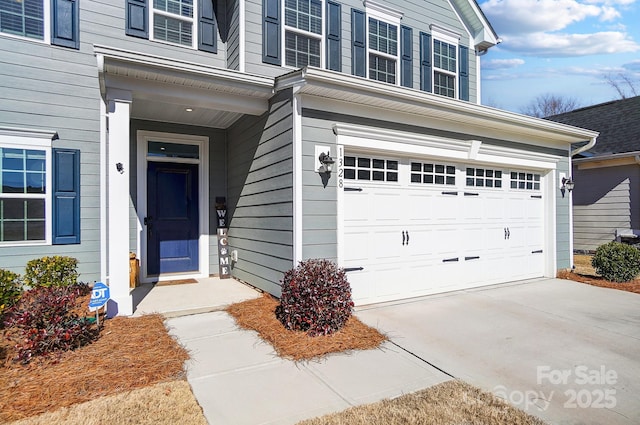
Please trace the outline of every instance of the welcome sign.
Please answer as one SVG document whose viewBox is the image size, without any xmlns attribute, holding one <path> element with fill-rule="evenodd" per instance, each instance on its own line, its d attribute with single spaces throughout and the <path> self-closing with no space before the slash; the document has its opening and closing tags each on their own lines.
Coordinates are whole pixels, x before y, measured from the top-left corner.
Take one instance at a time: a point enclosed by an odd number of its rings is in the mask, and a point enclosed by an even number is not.
<svg viewBox="0 0 640 425">
<path fill-rule="evenodd" d="M 216 197 L 215 205 L 216 205 L 217 231 L 218 244 L 219 274 L 220 278 L 225 279 L 230 278 L 230 254 L 228 245 L 227 210 L 225 197 Z"/>
</svg>

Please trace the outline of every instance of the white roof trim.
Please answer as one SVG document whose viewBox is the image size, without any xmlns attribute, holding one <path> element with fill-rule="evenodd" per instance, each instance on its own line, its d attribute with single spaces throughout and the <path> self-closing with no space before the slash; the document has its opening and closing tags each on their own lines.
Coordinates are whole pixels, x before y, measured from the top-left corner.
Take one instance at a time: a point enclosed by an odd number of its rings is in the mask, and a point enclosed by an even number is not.
<svg viewBox="0 0 640 425">
<path fill-rule="evenodd" d="M 506 139 L 509 135 L 526 136 L 534 144 L 572 143 L 595 140 L 599 133 L 593 131 L 497 109 L 403 87 L 378 82 L 368 79 L 316 68 L 308 67 L 277 78 L 275 87 L 276 91 L 296 86 L 299 93 L 376 107 L 459 123 L 467 128 L 475 127 L 498 132 Z"/>
<path fill-rule="evenodd" d="M 127 75 L 127 71 L 134 70 L 144 74 L 179 74 L 183 78 L 187 76 L 205 78 L 209 79 L 212 83 L 218 82 L 218 88 L 223 91 L 230 86 L 257 97 L 268 99 L 273 95 L 274 78 L 261 76 L 184 61 L 110 47 L 94 45 L 94 52 L 98 60 L 99 73 L 101 77 L 107 72 L 107 66 L 112 73 Z"/>
<path fill-rule="evenodd" d="M 383 4 L 369 0 L 365 0 L 363 3 L 367 14 L 375 18 L 380 18 L 378 19 L 385 20 L 391 18 L 395 20 L 399 23 L 402 18 L 404 13 Z"/>
</svg>

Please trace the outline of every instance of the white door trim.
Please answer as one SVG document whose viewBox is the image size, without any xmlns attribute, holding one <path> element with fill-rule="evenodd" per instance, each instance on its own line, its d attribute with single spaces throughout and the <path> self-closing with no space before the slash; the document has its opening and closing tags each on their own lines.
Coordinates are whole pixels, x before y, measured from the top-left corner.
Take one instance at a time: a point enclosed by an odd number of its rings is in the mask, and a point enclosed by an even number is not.
<svg viewBox="0 0 640 425">
<path fill-rule="evenodd" d="M 141 282 L 161 281 L 175 279 L 177 275 L 181 278 L 201 278 L 209 276 L 209 243 L 210 239 L 209 230 L 209 137 L 201 136 L 139 130 L 137 136 L 137 250 L 140 261 L 140 278 Z M 199 269 L 197 273 L 174 274 L 149 277 L 146 264 L 147 242 L 144 219 L 147 215 L 147 168 L 149 160 L 147 153 L 148 140 L 172 143 L 195 145 L 199 147 L 199 160 L 174 158 L 153 158 L 153 162 L 165 162 L 198 164 L 199 198 Z"/>
</svg>

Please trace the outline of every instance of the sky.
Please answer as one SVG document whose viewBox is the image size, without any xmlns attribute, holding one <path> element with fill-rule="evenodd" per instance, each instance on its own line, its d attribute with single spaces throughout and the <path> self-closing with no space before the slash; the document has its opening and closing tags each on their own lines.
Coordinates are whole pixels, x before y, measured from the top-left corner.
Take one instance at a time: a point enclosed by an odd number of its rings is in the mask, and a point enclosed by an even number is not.
<svg viewBox="0 0 640 425">
<path fill-rule="evenodd" d="M 632 82 L 637 94 L 640 95 L 640 0 L 477 0 L 501 41 L 481 57 L 482 104 L 521 113 L 539 96 L 550 95 L 575 100 L 578 107 L 584 107 L 622 98 L 616 89 L 607 82 L 607 78 L 616 80 L 627 97 L 633 96 L 629 86 L 620 79 L 620 74 Z"/>
</svg>

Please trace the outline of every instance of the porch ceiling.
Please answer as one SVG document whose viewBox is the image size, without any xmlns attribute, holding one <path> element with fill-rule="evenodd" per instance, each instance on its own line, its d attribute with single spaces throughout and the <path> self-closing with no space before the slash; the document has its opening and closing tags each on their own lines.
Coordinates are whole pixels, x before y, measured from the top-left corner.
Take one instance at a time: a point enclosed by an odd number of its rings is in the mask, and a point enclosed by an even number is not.
<svg viewBox="0 0 640 425">
<path fill-rule="evenodd" d="M 131 114 L 132 118 L 219 128 L 226 128 L 244 114 L 259 115 L 268 110 L 268 99 L 272 96 L 274 80 L 270 78 L 188 62 L 181 61 L 103 46 L 94 46 L 99 72 L 101 93 L 106 98 L 109 90 L 124 90 L 131 93 L 132 101 Z"/>
</svg>

